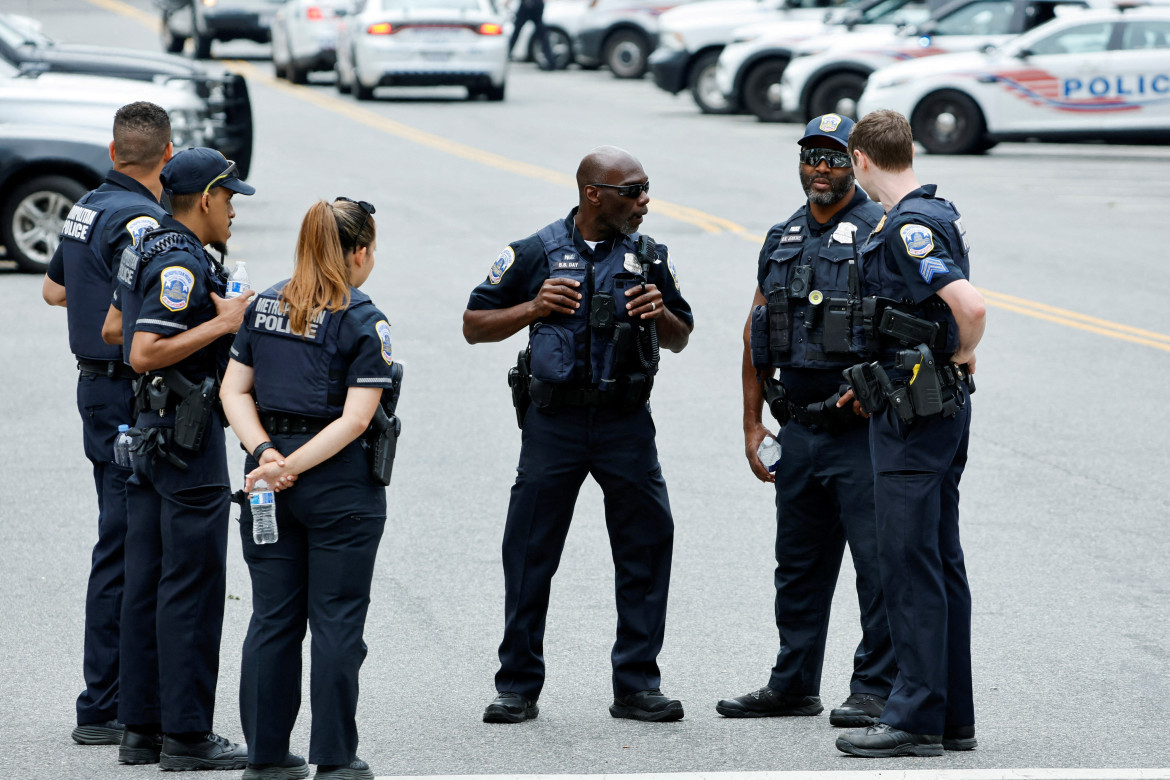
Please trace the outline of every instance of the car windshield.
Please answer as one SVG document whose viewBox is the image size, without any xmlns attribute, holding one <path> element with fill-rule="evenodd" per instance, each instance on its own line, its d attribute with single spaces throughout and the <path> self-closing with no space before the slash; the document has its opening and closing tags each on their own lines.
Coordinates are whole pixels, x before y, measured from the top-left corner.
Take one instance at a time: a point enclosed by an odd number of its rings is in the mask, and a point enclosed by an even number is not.
<svg viewBox="0 0 1170 780">
<path fill-rule="evenodd" d="M 380 0 L 379 4 L 381 11 L 423 11 L 439 9 L 463 11 L 482 11 L 484 7 L 479 0 Z"/>
<path fill-rule="evenodd" d="M 31 29 L 5 14 L 0 14 L 0 40 L 11 47 L 19 47 L 25 45 L 31 45 L 39 47 L 53 44 L 51 39 L 36 31 Z"/>
<path fill-rule="evenodd" d="M 929 10 L 927 6 L 918 0 L 878 0 L 880 1 L 858 12 L 855 18 L 855 24 L 871 24 L 875 23 L 894 24 L 917 24 L 929 18 Z"/>
</svg>

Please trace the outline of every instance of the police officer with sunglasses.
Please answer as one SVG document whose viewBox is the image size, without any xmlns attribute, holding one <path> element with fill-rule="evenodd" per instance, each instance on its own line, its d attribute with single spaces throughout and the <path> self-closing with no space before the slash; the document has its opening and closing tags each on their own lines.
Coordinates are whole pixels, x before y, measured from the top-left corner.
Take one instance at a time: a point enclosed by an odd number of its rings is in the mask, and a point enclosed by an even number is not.
<svg viewBox="0 0 1170 780">
<path fill-rule="evenodd" d="M 752 471 L 760 481 L 775 484 L 777 509 L 775 614 L 781 645 L 767 685 L 752 693 L 718 702 L 716 710 L 727 717 L 812 716 L 824 711 L 819 694 L 830 609 L 846 542 L 853 558 L 862 629 L 847 700 L 829 716 L 833 726 L 862 726 L 877 722 L 896 674 L 877 562 L 872 468 L 865 417 L 855 414 L 851 405 L 836 406 L 840 395 L 849 391 L 841 372 L 865 354 L 861 312 L 861 284 L 866 270 L 857 262 L 858 248 L 881 218 L 884 211 L 856 185 L 846 148 L 853 121 L 833 113 L 813 118 L 800 141 L 799 176 L 808 201 L 789 218 L 770 229 L 760 254 L 753 308 L 744 333 L 743 385 L 745 450 Z M 765 399 L 780 426 L 782 456 L 777 464 L 761 463 L 756 451 L 771 432 L 761 418 Z"/>
<path fill-rule="evenodd" d="M 659 346 L 678 353 L 687 345 L 694 322 L 667 249 L 637 232 L 649 208 L 648 179 L 640 163 L 624 150 L 601 146 L 582 159 L 576 175 L 580 203 L 565 217 L 506 247 L 492 265 L 486 279 L 473 290 L 464 317 L 464 335 L 469 343 L 496 342 L 527 328 L 527 345 L 509 379 L 524 438 L 504 532 L 505 624 L 495 681 L 498 694 L 483 712 L 485 722 L 516 723 L 537 717 L 544 676 L 543 639 L 552 578 L 557 568 L 581 483 L 591 474 L 604 492 L 606 520 L 616 571 L 618 626 L 612 653 L 614 699 L 611 716 L 656 722 L 682 719 L 682 704 L 662 693 L 656 659 L 663 642 L 673 541 L 673 521 L 657 453 L 648 400 L 658 365 Z"/>
<path fill-rule="evenodd" d="M 234 216 L 233 195 L 253 195 L 254 188 L 240 180 L 235 164 L 213 149 L 193 148 L 177 152 L 162 170 L 161 179 L 174 211 L 121 256 L 115 307 L 121 311 L 124 361 L 143 375 L 135 384 L 136 410 L 134 476 L 128 484 L 128 524 L 125 553 L 125 592 L 122 610 L 120 720 L 126 724 L 118 761 L 129 764 L 158 763 L 163 770 L 244 769 L 247 758 L 246 749 L 212 732 L 226 582 L 226 554 L 229 513 L 229 483 L 222 415 L 214 401 L 218 382 L 226 366 L 233 334 L 239 329 L 250 295 L 224 300 L 228 272 L 203 246 L 225 252 Z"/>
</svg>

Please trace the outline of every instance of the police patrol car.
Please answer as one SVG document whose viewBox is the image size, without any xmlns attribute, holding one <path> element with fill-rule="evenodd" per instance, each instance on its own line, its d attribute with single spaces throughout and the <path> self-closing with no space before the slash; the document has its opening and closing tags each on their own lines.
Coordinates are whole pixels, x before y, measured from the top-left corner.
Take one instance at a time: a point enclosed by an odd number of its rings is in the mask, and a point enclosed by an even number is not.
<svg viewBox="0 0 1170 780">
<path fill-rule="evenodd" d="M 1087 11 L 1070 18 L 1058 18 L 992 51 L 949 55 L 893 65 L 872 74 L 858 107 L 861 114 L 880 108 L 895 109 L 909 118 L 916 138 L 931 153 L 974 153 L 984 151 L 999 141 L 1033 139 L 1056 141 L 1112 140 L 1116 141 L 1170 143 L 1170 6 L 1149 6 Z"/>
</svg>

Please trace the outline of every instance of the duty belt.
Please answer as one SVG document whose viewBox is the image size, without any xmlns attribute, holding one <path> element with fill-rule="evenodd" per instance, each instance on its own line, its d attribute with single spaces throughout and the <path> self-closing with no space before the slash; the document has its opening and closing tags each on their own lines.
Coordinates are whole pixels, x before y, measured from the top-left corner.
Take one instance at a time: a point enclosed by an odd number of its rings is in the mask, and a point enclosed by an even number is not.
<svg viewBox="0 0 1170 780">
<path fill-rule="evenodd" d="M 333 419 L 274 412 L 268 412 L 261 410 L 259 414 L 261 422 L 266 432 L 272 435 L 292 435 L 309 434 L 314 435 L 318 433 L 334 421 Z"/>
<path fill-rule="evenodd" d="M 79 358 L 77 360 L 77 367 L 83 374 L 102 375 L 112 379 L 132 380 L 138 377 L 137 373 L 121 361 L 101 361 Z"/>
<path fill-rule="evenodd" d="M 805 406 L 797 405 L 792 403 L 788 404 L 790 418 L 807 427 L 815 427 L 834 436 L 838 436 L 847 431 L 868 424 L 867 419 L 853 413 L 851 403 L 842 410 L 835 406 L 837 395 L 830 399 Z"/>
</svg>

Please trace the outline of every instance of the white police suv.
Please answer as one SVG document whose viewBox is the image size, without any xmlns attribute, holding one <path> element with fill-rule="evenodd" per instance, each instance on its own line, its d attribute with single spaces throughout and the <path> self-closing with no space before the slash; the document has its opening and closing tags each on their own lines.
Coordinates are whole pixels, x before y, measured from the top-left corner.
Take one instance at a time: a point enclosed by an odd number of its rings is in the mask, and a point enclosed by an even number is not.
<svg viewBox="0 0 1170 780">
<path fill-rule="evenodd" d="M 882 108 L 897 110 L 909 118 L 916 138 L 930 153 L 979 153 L 1001 140 L 1096 141 L 1170 143 L 1170 5 L 1084 11 L 1074 16 L 1060 17 L 990 51 L 946 55 L 891 65 L 872 73 L 857 108 L 860 115 Z"/>
</svg>

